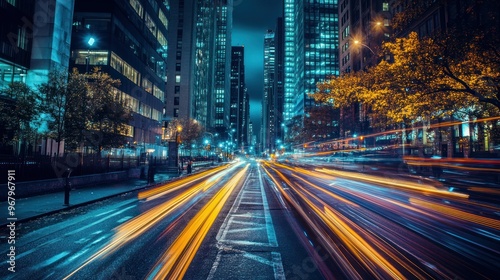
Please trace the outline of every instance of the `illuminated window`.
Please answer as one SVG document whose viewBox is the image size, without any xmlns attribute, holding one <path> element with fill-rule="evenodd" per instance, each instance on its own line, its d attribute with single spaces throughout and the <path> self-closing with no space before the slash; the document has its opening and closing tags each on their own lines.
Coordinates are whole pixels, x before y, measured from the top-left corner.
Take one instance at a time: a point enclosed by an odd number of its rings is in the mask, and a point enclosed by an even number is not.
<svg viewBox="0 0 500 280">
<path fill-rule="evenodd" d="M 129 2 L 132 7 L 141 18 L 143 18 L 143 7 L 139 1 L 140 0 L 130 0 Z"/>
<path fill-rule="evenodd" d="M 138 85 L 140 84 L 141 76 L 139 72 L 132 67 L 113 52 L 112 51 L 111 56 L 110 66 L 126 77 L 130 80 Z"/>
<path fill-rule="evenodd" d="M 159 87 L 155 85 L 153 89 L 153 94 L 154 96 L 162 101 L 164 101 L 164 91 L 159 88 Z"/>
<path fill-rule="evenodd" d="M 109 51 L 105 50 L 75 50 L 73 51 L 72 52 L 72 57 L 75 61 L 75 64 L 80 65 L 86 65 L 87 63 L 87 58 L 89 59 L 88 63 L 90 64 L 88 65 L 108 65 L 108 57 Z"/>
<path fill-rule="evenodd" d="M 166 28 L 168 29 L 168 20 L 164 14 L 160 9 L 159 11 L 159 15 L 158 15 L 160 20 L 165 27 Z"/>
<path fill-rule="evenodd" d="M 148 78 L 143 78 L 142 82 L 142 86 L 143 88 L 146 92 L 151 93 L 153 92 L 153 86 L 152 82 L 147 79 Z"/>
<path fill-rule="evenodd" d="M 168 47 L 168 42 L 166 38 L 160 30 L 159 32 L 158 30 L 157 39 L 159 43 L 165 51 Z"/>
<path fill-rule="evenodd" d="M 181 75 L 176 75 L 175 77 L 175 81 L 176 83 L 180 83 L 181 81 Z"/>
<path fill-rule="evenodd" d="M 152 34 L 156 36 L 156 25 L 153 20 L 149 15 L 147 12 L 146 15 L 145 23 L 148 28 Z"/>
<path fill-rule="evenodd" d="M 388 2 L 384 2 L 383 4 L 382 2 L 382 10 L 385 11 L 389 11 L 389 3 Z"/>
<path fill-rule="evenodd" d="M 130 137 L 133 137 L 134 133 L 134 127 L 129 125 L 124 125 L 124 130 L 122 131 L 121 132 L 122 135 Z"/>
</svg>

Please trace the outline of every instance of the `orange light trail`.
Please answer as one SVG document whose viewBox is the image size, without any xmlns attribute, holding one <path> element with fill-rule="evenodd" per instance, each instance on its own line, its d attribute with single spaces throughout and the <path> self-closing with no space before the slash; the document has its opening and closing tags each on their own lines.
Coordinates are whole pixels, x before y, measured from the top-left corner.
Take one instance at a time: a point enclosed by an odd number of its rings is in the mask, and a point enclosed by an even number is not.
<svg viewBox="0 0 500 280">
<path fill-rule="evenodd" d="M 460 220 L 468 221 L 469 222 L 478 224 L 498 230 L 500 230 L 500 222 L 498 219 L 494 219 L 477 215 L 460 210 L 454 208 L 450 206 L 447 206 L 432 202 L 426 201 L 420 199 L 414 198 L 410 198 L 410 203 L 433 210 L 440 213 L 454 218 Z"/>
<path fill-rule="evenodd" d="M 222 208 L 236 187 L 248 170 L 250 164 L 248 164 L 226 183 L 212 198 L 196 215 L 188 224 L 160 259 L 147 277 L 149 279 L 182 279 L 197 251 L 209 230 L 217 218 Z"/>
<path fill-rule="evenodd" d="M 97 252 L 87 259 L 83 264 L 63 279 L 68 279 L 80 270 L 95 260 L 102 257 L 106 257 L 145 232 L 168 215 L 172 213 L 200 193 L 205 191 L 217 183 L 221 176 L 216 176 L 216 180 L 205 180 L 185 190 L 173 198 L 163 203 L 158 205 L 121 225 L 116 228 L 116 232 L 111 241 Z M 140 197 L 146 198 L 151 196 L 155 196 L 163 192 L 171 191 L 173 187 L 168 184 L 159 187 L 160 191 L 153 189 L 148 191 Z M 215 170 L 211 170 L 197 174 L 199 178 L 205 177 L 217 172 L 225 168 L 220 167 Z M 176 189 L 185 183 L 183 179 L 172 183 Z M 188 177 L 184 179 L 190 179 Z"/>
<path fill-rule="evenodd" d="M 208 177 L 228 167 L 228 165 L 226 164 L 213 169 L 208 170 L 188 176 L 172 182 L 149 190 L 143 191 L 138 194 L 138 199 L 143 199 L 145 198 L 152 199 L 169 192 L 183 187 L 186 185 L 191 183 L 196 180 Z"/>
<path fill-rule="evenodd" d="M 410 265 L 408 265 L 408 259 L 396 255 L 386 244 L 381 242 L 367 231 L 354 223 L 330 206 L 323 200 L 298 184 L 295 184 L 297 193 L 321 219 L 325 222 L 335 235 L 343 241 L 343 242 L 358 259 L 361 262 L 375 275 L 379 274 L 379 271 L 384 271 L 393 278 L 400 279 L 404 279 L 404 276 L 385 258 L 372 246 L 368 243 L 370 242 L 383 251 L 395 261 L 405 268 L 420 279 L 427 278 L 422 275 Z M 300 177 L 296 176 L 295 177 L 314 188 L 326 193 L 327 191 L 320 187 Z M 311 198 L 319 202 L 322 208 L 313 203 Z M 366 237 L 361 236 L 358 232 L 362 233 Z"/>
<path fill-rule="evenodd" d="M 301 217 L 305 219 L 307 223 L 319 236 L 323 242 L 322 243 L 326 250 L 340 262 L 345 273 L 349 275 L 349 278 L 356 279 L 361 279 L 361 276 L 348 260 L 346 256 L 343 253 L 335 244 L 331 239 L 327 232 L 326 232 L 316 225 L 316 223 L 311 219 L 310 214 L 303 209 L 297 201 L 292 197 L 288 191 L 286 191 L 273 175 L 266 169 L 264 170 L 269 176 L 285 199 L 286 199 L 301 216 Z M 280 172 L 266 163 L 266 165 L 274 171 L 288 186 L 292 187 L 292 183 Z"/>
<path fill-rule="evenodd" d="M 458 198 L 462 198 L 467 199 L 469 195 L 461 193 L 454 192 L 450 192 L 445 190 L 441 190 L 431 185 L 423 184 L 419 184 L 402 180 L 394 179 L 387 179 L 382 177 L 371 175 L 349 172 L 333 170 L 323 168 L 321 169 L 316 169 L 317 171 L 338 176 L 344 178 L 346 178 L 358 181 L 362 181 L 370 183 L 381 184 L 398 188 L 425 193 L 430 193 L 436 195 Z"/>
</svg>

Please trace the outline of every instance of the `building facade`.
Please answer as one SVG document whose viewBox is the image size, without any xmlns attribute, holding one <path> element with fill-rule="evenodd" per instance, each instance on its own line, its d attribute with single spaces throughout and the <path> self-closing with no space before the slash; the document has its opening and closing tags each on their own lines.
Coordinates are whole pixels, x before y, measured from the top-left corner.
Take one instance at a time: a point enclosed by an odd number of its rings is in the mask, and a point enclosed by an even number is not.
<svg viewBox="0 0 500 280">
<path fill-rule="evenodd" d="M 378 63 L 383 40 L 389 40 L 392 33 L 390 22 L 391 16 L 389 0 L 342 0 L 339 4 L 339 51 L 340 73 L 346 73 L 364 70 Z M 369 119 L 369 109 L 365 104 L 358 103 L 348 108 L 340 108 L 339 133 L 340 137 L 351 137 L 354 135 L 362 135 L 370 133 L 372 130 Z"/>
<path fill-rule="evenodd" d="M 248 113 L 249 105 L 248 95 L 245 83 L 244 49 L 244 46 L 233 46 L 231 54 L 231 78 L 229 119 L 230 121 L 230 131 L 234 130 L 234 141 L 239 150 L 244 150 L 248 145 L 248 129 L 249 115 Z"/>
<path fill-rule="evenodd" d="M 196 28 L 197 1 L 191 0 L 184 0 L 180 1 L 171 1 L 170 6 L 169 29 L 168 37 L 169 47 L 168 47 L 166 96 L 165 114 L 168 120 L 179 118 L 188 119 L 186 118 L 193 118 L 194 113 L 200 109 L 195 107 L 193 96 L 194 88 L 194 55 L 196 47 L 194 42 L 196 33 L 193 32 Z"/>
<path fill-rule="evenodd" d="M 275 136 L 276 142 L 284 143 L 285 138 L 286 128 L 284 118 L 285 90 L 284 92 L 284 31 L 283 18 L 279 17 L 276 23 L 274 43 L 275 47 L 275 58 L 274 65 L 275 63 L 274 78 L 274 102 L 275 106 L 273 107 L 275 118 Z"/>
<path fill-rule="evenodd" d="M 39 85 L 48 81 L 49 73 L 55 71 L 67 72 L 69 62 L 73 11 L 74 7 L 74 1 L 54 0 L 0 0 L 0 90 L 5 89 L 13 82 L 24 82 L 32 89 L 36 91 Z M 57 143 L 51 139 L 45 138 L 35 143 L 30 143 L 31 149 L 25 149 L 28 153 L 45 154 L 52 154 L 48 151 L 57 150 Z M 48 129 L 43 115 L 38 117 L 38 133 L 46 133 Z M 10 153 L 21 148 L 2 143 L 1 153 Z M 5 100 L 7 102 L 15 102 L 15 100 Z"/>
<path fill-rule="evenodd" d="M 339 74 L 338 41 L 339 31 L 338 18 L 338 0 L 317 1 L 307 0 L 284 0 L 284 36 L 283 40 L 284 44 L 283 58 L 284 98 L 283 120 L 290 126 L 292 118 L 296 117 L 305 118 L 310 109 L 316 106 L 314 99 L 310 98 L 307 94 L 315 92 L 317 83 Z"/>
<path fill-rule="evenodd" d="M 271 154 L 275 151 L 276 131 L 276 115 L 277 111 L 275 109 L 276 104 L 275 95 L 276 50 L 275 41 L 275 32 L 271 30 L 268 30 L 264 37 L 264 66 L 263 64 L 264 72 L 264 87 L 262 103 L 262 124 L 263 130 L 262 141 L 265 154 Z"/>
<path fill-rule="evenodd" d="M 222 0 L 220 1 L 215 1 L 216 5 L 215 39 L 215 46 L 213 58 L 214 63 L 213 87 L 213 91 L 211 95 L 213 101 L 210 108 L 212 109 L 212 119 L 210 123 L 214 130 L 221 135 L 226 134 L 229 128 L 229 107 L 230 91 L 231 43 L 232 20 L 233 6 L 233 0 Z"/>
<path fill-rule="evenodd" d="M 208 131 L 222 135 L 227 135 L 230 124 L 229 116 L 231 45 L 232 13 L 232 0 L 222 1 L 194 0 L 180 0 L 171 2 L 171 30 L 169 40 L 170 44 L 168 66 L 165 115 L 165 121 L 177 118 L 184 118 L 195 119 Z"/>
<path fill-rule="evenodd" d="M 127 137 L 129 141 L 126 147 L 137 153 L 155 152 L 156 155 L 165 156 L 166 152 L 161 145 L 161 128 L 165 97 L 167 56 L 168 44 L 168 24 L 169 8 L 168 1 L 138 0 L 95 1 L 77 0 L 75 4 L 71 50 L 70 66 L 78 68 L 80 72 L 89 72 L 94 67 L 99 67 L 104 72 L 109 73 L 112 77 L 121 81 L 120 87 L 116 89 L 116 93 L 131 109 L 133 113 L 133 119 L 129 125 Z"/>
</svg>

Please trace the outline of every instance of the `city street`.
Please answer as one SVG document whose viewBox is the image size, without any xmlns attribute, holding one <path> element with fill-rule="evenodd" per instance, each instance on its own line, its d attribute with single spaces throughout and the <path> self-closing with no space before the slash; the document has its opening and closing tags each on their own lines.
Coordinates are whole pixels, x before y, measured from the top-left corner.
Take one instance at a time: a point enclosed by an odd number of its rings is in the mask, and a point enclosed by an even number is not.
<svg viewBox="0 0 500 280">
<path fill-rule="evenodd" d="M 233 277 L 240 279 L 255 279 L 256 270 L 260 279 L 284 279 L 285 275 L 306 275 L 312 279 L 322 278 L 308 252 L 315 248 L 303 248 L 311 245 L 297 223 L 288 224 L 290 213 L 279 204 L 264 181 L 256 164 L 243 163 L 223 166 L 181 178 L 168 184 L 140 192 L 133 192 L 82 207 L 59 213 L 21 224 L 16 230 L 16 273 L 7 273 L 7 262 L 2 262 L 2 273 L 9 279 L 142 279 L 146 278 L 171 279 L 185 275 L 185 279 L 227 279 Z M 293 232 L 302 232 L 301 236 L 296 236 Z M 6 236 L 8 232 L 2 232 L 2 236 Z"/>
<path fill-rule="evenodd" d="M 500 253 L 496 246 L 500 236 L 499 205 L 471 199 L 467 194 L 423 183 L 320 167 L 296 167 L 279 163 L 250 160 L 220 166 L 174 180 L 156 187 L 129 193 L 19 224 L 16 230 L 16 272 L 6 275 L 8 262 L 2 262 L 3 279 L 267 279 L 364 279 L 375 278 L 456 279 L 493 279 L 500 268 Z M 3 228 L 2 236 L 8 235 Z"/>
<path fill-rule="evenodd" d="M 276 1 L 130 0 L 0 0 L 0 175 L 0 280 L 133 279 L 243 280 L 294 279 L 440 279 L 453 280 L 500 279 L 500 0 L 455 1 L 349 0 L 334 1 L 280 0 Z"/>
</svg>

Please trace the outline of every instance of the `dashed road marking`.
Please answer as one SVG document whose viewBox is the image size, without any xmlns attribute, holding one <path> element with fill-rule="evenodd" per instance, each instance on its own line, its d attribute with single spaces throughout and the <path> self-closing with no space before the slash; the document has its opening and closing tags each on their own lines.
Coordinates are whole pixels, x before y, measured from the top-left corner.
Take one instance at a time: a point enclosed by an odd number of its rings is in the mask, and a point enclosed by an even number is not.
<svg viewBox="0 0 500 280">
<path fill-rule="evenodd" d="M 242 258 L 236 258 L 240 269 L 238 272 L 232 271 L 232 275 L 239 273 L 242 277 L 250 275 L 255 268 L 255 265 L 261 265 L 262 269 L 259 273 L 267 273 L 275 279 L 285 279 L 284 271 L 280 253 L 272 250 L 278 248 L 278 244 L 272 219 L 265 191 L 260 169 L 257 169 L 258 177 L 253 170 L 245 181 L 244 184 L 221 227 L 216 237 L 218 242 L 217 246 L 219 250 L 211 270 L 207 279 L 216 279 L 218 270 L 222 270 L 231 262 L 235 262 L 235 258 L 231 258 L 228 254 L 236 254 Z M 245 266 L 250 270 L 244 271 Z M 254 207 L 258 205 L 263 207 Z"/>
</svg>

